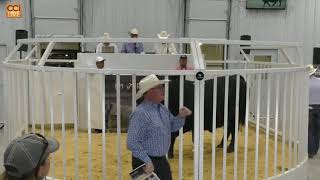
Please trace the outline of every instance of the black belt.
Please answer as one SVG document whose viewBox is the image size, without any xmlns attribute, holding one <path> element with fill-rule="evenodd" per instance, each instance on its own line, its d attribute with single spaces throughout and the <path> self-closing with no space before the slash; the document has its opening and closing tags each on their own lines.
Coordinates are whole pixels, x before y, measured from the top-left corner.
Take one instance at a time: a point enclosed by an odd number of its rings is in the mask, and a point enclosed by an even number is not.
<svg viewBox="0 0 320 180">
<path fill-rule="evenodd" d="M 152 159 L 157 160 L 166 159 L 166 156 L 148 156 Z"/>
</svg>

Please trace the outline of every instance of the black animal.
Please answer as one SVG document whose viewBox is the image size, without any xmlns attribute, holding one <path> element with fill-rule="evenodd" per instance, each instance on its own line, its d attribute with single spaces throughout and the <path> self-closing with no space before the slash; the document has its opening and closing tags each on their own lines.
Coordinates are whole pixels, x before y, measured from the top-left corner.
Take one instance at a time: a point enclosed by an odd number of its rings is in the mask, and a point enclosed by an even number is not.
<svg viewBox="0 0 320 180">
<path fill-rule="evenodd" d="M 267 6 L 271 7 L 275 6 L 277 2 L 279 2 L 279 6 L 281 6 L 281 0 L 263 0 L 264 4 L 263 6 L 269 5 Z M 271 6 L 270 2 L 273 3 Z"/>
<path fill-rule="evenodd" d="M 234 152 L 235 130 L 235 121 L 236 87 L 236 75 L 234 75 L 229 77 L 228 110 L 228 116 L 227 139 L 231 133 L 232 137 L 231 142 L 227 149 L 228 153 Z M 214 80 L 210 79 L 205 81 L 204 114 L 204 129 L 212 132 L 213 112 L 213 88 Z M 224 126 L 224 105 L 225 83 L 225 77 L 217 77 L 217 88 L 216 121 L 216 127 L 218 128 Z M 169 109 L 175 116 L 178 112 L 179 106 L 179 77 L 170 77 L 171 81 L 169 84 Z M 245 80 L 240 75 L 239 102 L 239 126 L 244 124 L 245 120 L 246 104 L 246 90 L 247 86 Z M 194 83 L 191 81 L 184 80 L 184 105 L 194 111 Z M 183 128 L 184 133 L 188 131 L 193 131 L 194 124 L 193 115 L 187 117 L 185 124 Z M 173 149 L 176 137 L 179 135 L 179 132 L 173 132 L 171 135 L 171 143 L 168 155 L 169 158 L 173 158 Z M 216 147 L 223 148 L 223 137 L 220 144 Z"/>
</svg>

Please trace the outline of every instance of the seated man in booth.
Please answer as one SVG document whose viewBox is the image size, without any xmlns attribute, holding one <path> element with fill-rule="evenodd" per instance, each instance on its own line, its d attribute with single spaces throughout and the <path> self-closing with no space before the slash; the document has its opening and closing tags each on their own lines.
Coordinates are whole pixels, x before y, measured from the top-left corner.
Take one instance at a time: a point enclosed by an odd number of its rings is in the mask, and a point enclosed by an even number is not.
<svg viewBox="0 0 320 180">
<path fill-rule="evenodd" d="M 193 70 L 193 67 L 189 66 L 188 65 L 188 59 L 186 55 L 181 55 L 179 60 L 179 64 L 176 68 L 176 70 Z"/>
<path fill-rule="evenodd" d="M 122 47 L 121 53 L 133 53 L 138 54 L 143 53 L 144 50 L 143 45 L 141 42 L 126 42 L 128 43 L 124 43 Z M 135 28 L 133 28 L 129 33 L 131 38 L 138 38 L 139 33 L 137 29 Z"/>
<path fill-rule="evenodd" d="M 106 42 L 102 42 L 98 44 L 96 48 L 96 53 L 117 53 L 118 51 L 117 46 L 113 43 Z M 109 33 L 104 33 L 102 38 L 106 39 L 110 39 L 110 37 Z"/>
<path fill-rule="evenodd" d="M 173 43 L 156 43 L 154 47 L 154 50 L 156 54 L 177 54 L 177 51 Z M 161 31 L 161 32 L 157 34 L 159 40 L 160 39 L 168 39 L 170 35 L 170 34 L 167 33 L 167 31 Z"/>
</svg>

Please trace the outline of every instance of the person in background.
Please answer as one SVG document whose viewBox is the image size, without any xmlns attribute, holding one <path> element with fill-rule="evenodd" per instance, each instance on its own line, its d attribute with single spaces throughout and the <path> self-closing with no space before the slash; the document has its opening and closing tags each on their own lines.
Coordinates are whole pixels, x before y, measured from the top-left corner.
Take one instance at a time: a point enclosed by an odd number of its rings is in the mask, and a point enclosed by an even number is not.
<svg viewBox="0 0 320 180">
<path fill-rule="evenodd" d="M 122 47 L 121 53 L 134 53 L 138 54 L 143 53 L 144 50 L 143 45 L 142 43 L 138 43 L 126 42 L 128 43 L 124 43 Z M 135 28 L 133 29 L 129 32 L 129 33 L 132 39 L 133 38 L 138 38 L 139 33 L 137 29 Z"/>
<path fill-rule="evenodd" d="M 5 171 L 2 179 L 7 180 L 41 180 L 45 179 L 49 172 L 50 168 L 50 154 L 57 151 L 59 148 L 59 143 L 56 139 L 52 138 L 46 138 L 40 134 L 27 134 L 12 140 L 6 149 L 4 153 L 4 163 Z"/>
<path fill-rule="evenodd" d="M 96 59 L 96 67 L 99 69 L 103 69 L 104 67 L 105 58 L 101 57 L 102 56 L 97 56 Z"/>
<path fill-rule="evenodd" d="M 173 43 L 158 43 L 156 44 L 155 45 L 154 50 L 156 54 L 177 54 L 177 51 Z M 170 34 L 167 33 L 167 31 L 162 31 L 156 35 L 159 37 L 157 38 L 162 39 L 168 39 L 170 35 Z"/>
<path fill-rule="evenodd" d="M 193 70 L 193 67 L 188 66 L 188 59 L 186 55 L 181 55 L 179 60 L 179 64 L 176 68 L 176 70 Z"/>
<path fill-rule="evenodd" d="M 98 44 L 96 48 L 96 53 L 117 53 L 118 51 L 117 46 L 113 43 L 106 42 L 102 42 Z M 110 39 L 110 37 L 109 33 L 104 33 L 102 38 L 106 39 Z"/>
<path fill-rule="evenodd" d="M 139 83 L 139 90 L 137 93 L 137 101 L 142 97 L 142 102 L 137 106 L 135 110 L 130 116 L 127 138 L 127 146 L 130 151 L 132 151 L 132 168 L 134 169 L 145 163 L 144 170 L 148 175 L 153 172 L 156 173 L 161 180 L 171 180 L 172 176 L 170 166 L 166 156 L 169 149 L 171 137 L 171 132 L 178 131 L 184 124 L 185 118 L 193 113 L 188 108 L 184 107 L 180 108 L 178 116 L 173 116 L 171 113 L 162 103 L 164 99 L 164 89 L 163 84 L 169 81 L 167 81 L 158 79 L 156 75 L 152 74 L 142 79 Z"/>
<path fill-rule="evenodd" d="M 319 149 L 320 133 L 320 72 L 319 68 L 314 68 L 311 64 L 310 67 L 309 90 L 309 115 L 308 136 L 308 154 L 309 158 L 313 158 L 317 153 Z"/>
</svg>

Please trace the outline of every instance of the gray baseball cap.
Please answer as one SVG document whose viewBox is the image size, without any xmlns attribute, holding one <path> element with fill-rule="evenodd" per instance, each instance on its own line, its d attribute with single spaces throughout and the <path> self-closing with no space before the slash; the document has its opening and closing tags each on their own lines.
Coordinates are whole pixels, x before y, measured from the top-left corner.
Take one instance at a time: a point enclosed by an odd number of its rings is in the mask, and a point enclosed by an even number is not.
<svg viewBox="0 0 320 180">
<path fill-rule="evenodd" d="M 19 137 L 11 141 L 4 153 L 4 166 L 8 175 L 20 178 L 33 172 L 35 168 L 37 168 L 42 164 L 49 154 L 58 150 L 59 148 L 59 143 L 56 139 L 52 138 L 46 138 L 39 134 L 29 134 Z"/>
</svg>

